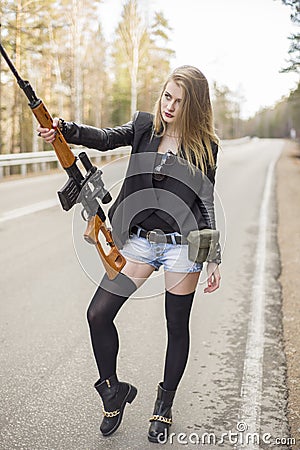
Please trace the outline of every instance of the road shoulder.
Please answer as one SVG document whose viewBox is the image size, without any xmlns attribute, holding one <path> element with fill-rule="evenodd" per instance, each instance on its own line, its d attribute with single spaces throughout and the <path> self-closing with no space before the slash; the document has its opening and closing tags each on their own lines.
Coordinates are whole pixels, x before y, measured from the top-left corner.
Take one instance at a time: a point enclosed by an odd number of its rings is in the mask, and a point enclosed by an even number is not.
<svg viewBox="0 0 300 450">
<path fill-rule="evenodd" d="M 300 279 L 299 275 L 300 259 L 300 210 L 299 206 L 300 192 L 300 145 L 292 141 L 287 141 L 277 165 L 277 189 L 278 211 L 278 242 L 281 259 L 281 272 L 279 280 L 282 287 L 282 304 L 283 322 L 284 344 L 287 363 L 287 382 L 289 395 L 288 400 L 288 416 L 291 432 L 291 436 L 300 444 L 300 360 L 299 356 L 300 348 L 300 298 L 299 294 L 300 290 Z"/>
</svg>

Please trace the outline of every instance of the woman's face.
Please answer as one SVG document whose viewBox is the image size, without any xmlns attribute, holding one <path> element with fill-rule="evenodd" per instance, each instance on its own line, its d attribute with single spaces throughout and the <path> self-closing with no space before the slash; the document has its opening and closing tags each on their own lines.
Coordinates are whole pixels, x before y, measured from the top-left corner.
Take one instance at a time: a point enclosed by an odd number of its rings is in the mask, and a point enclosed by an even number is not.
<svg viewBox="0 0 300 450">
<path fill-rule="evenodd" d="M 172 80 L 167 83 L 167 84 L 162 96 L 161 101 L 161 114 L 165 122 L 170 125 L 175 122 L 175 118 L 177 118 L 180 113 L 180 108 L 183 96 L 183 89 Z"/>
</svg>

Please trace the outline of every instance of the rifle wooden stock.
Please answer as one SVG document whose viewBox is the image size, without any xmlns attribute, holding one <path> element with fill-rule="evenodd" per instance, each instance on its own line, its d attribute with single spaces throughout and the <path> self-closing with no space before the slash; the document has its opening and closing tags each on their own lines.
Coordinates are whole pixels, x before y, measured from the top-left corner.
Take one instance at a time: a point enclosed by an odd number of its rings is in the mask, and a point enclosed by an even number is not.
<svg viewBox="0 0 300 450">
<path fill-rule="evenodd" d="M 91 244 L 95 245 L 98 252 L 101 258 L 109 279 L 114 279 L 124 266 L 127 260 L 120 254 L 113 241 L 111 231 L 107 229 L 105 225 L 98 215 L 91 218 L 88 222 L 87 228 L 84 234 L 84 239 Z M 107 244 L 110 245 L 111 249 L 106 255 L 98 239 L 99 233 L 100 231 L 104 234 Z"/>
</svg>

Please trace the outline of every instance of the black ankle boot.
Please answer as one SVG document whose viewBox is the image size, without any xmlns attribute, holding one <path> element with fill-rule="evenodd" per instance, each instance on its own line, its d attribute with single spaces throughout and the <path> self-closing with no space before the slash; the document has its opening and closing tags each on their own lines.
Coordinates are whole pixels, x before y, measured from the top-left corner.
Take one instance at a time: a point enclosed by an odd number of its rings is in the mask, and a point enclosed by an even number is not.
<svg viewBox="0 0 300 450">
<path fill-rule="evenodd" d="M 159 383 L 158 388 L 157 394 L 157 398 L 155 403 L 153 415 L 150 419 L 151 424 L 149 428 L 148 437 L 148 441 L 155 443 L 166 443 L 167 439 L 169 435 L 169 428 L 172 422 L 172 413 L 171 409 L 176 391 L 168 391 L 162 388 L 162 383 Z"/>
<path fill-rule="evenodd" d="M 103 409 L 104 417 L 99 429 L 103 435 L 106 436 L 110 435 L 117 430 L 121 423 L 124 409 L 127 403 L 131 403 L 137 395 L 137 389 L 133 386 L 124 382 L 119 382 L 115 374 L 101 382 L 96 382 L 95 387 L 101 398 L 103 403 Z"/>
</svg>

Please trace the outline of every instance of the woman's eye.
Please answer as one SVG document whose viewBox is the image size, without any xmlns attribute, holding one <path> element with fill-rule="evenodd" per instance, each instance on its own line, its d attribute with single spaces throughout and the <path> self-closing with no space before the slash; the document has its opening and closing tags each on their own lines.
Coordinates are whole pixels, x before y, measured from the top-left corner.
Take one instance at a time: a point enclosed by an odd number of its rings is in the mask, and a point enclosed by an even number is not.
<svg viewBox="0 0 300 450">
<path fill-rule="evenodd" d="M 166 99 L 170 99 L 171 96 L 169 95 L 171 94 L 165 93 L 165 97 Z"/>
</svg>

